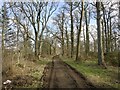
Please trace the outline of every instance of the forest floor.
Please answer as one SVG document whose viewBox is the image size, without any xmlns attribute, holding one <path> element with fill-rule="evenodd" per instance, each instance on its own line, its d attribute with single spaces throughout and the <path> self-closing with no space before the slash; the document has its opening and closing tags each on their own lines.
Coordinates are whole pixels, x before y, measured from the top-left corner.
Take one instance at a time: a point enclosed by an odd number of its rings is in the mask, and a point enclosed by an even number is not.
<svg viewBox="0 0 120 90">
<path fill-rule="evenodd" d="M 82 90 L 89 88 L 95 88 L 95 86 L 89 81 L 80 73 L 78 72 L 67 64 L 63 62 L 60 58 L 57 58 L 55 57 L 52 62 L 53 63 L 50 63 L 45 67 L 44 71 L 43 75 L 44 73 L 42 81 L 43 83 L 42 87 L 45 88 L 82 88 Z"/>
<path fill-rule="evenodd" d="M 66 63 L 75 69 L 79 72 L 81 73 L 96 86 L 99 88 L 99 87 L 102 88 L 100 87 L 105 88 L 118 88 L 120 89 L 119 73 L 119 68 L 117 67 L 107 65 L 107 69 L 102 68 L 102 67 L 97 64 L 97 59 L 95 59 L 83 60 L 79 62 L 75 62 L 75 60 L 70 58 L 62 57 L 62 61 L 63 59 L 65 63 Z"/>
<path fill-rule="evenodd" d="M 3 82 L 7 81 L 6 80 L 12 80 L 11 87 L 20 88 L 37 88 L 35 89 L 42 88 L 82 88 L 82 90 L 89 88 L 117 88 L 120 83 L 118 80 L 118 68 L 116 67 L 109 66 L 108 69 L 104 69 L 99 66 L 98 66 L 96 61 L 85 61 L 78 63 L 74 62 L 74 60 L 72 59 L 61 57 L 61 58 L 56 56 L 52 58 L 52 60 L 49 58 L 41 58 L 41 60 L 34 62 L 26 60 L 26 61 L 24 60 L 22 61 L 18 64 L 14 62 L 12 66 L 12 73 L 11 75 L 7 74 L 6 78 L 3 77 Z M 3 88 L 7 86 L 5 85 L 3 85 Z M 9 86 L 8 87 L 9 89 Z"/>
<path fill-rule="evenodd" d="M 2 75 L 2 81 L 3 83 L 5 82 L 8 80 L 12 81 L 11 82 L 10 84 L 6 84 L 6 85 L 3 84 L 3 89 L 4 90 L 4 88 L 9 88 L 7 89 L 12 88 L 30 88 L 28 89 L 33 88 L 37 88 L 38 86 L 40 87 L 41 85 L 40 80 L 43 74 L 43 71 L 45 67 L 48 62 L 51 62 L 50 59 L 46 58 L 40 58 L 40 60 L 34 61 L 27 60 L 21 59 L 19 63 L 19 65 L 16 60 L 12 61 L 14 63 L 12 63 L 10 68 L 11 68 L 9 71 Z"/>
</svg>

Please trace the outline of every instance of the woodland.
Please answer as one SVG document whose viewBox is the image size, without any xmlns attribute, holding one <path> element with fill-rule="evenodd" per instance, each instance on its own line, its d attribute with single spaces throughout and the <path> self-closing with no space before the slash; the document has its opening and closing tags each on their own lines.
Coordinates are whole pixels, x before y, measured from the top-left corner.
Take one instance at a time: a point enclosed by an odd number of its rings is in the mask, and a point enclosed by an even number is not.
<svg viewBox="0 0 120 90">
<path fill-rule="evenodd" d="M 98 87 L 116 88 L 120 87 L 119 66 L 120 68 L 120 8 L 120 2 L 111 1 L 101 2 L 87 2 L 83 0 L 79 2 L 68 2 L 64 1 L 60 2 L 41 2 L 37 1 L 31 2 L 2 2 L 0 9 L 0 43 L 1 49 L 0 51 L 2 55 L 2 83 L 9 79 L 12 83 L 8 86 L 3 84 L 3 88 L 11 86 L 12 87 L 42 87 L 41 84 L 40 79 L 46 66 L 51 62 L 52 62 L 54 57 L 58 57 L 61 60 L 77 70 L 77 71 L 81 73 L 95 85 Z"/>
</svg>

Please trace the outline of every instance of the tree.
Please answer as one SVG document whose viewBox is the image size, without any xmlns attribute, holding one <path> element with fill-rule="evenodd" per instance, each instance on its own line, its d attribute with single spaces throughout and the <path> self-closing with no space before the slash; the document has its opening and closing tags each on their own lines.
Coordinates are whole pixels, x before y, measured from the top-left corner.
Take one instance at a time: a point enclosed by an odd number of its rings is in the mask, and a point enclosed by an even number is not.
<svg viewBox="0 0 120 90">
<path fill-rule="evenodd" d="M 64 19 L 65 15 L 64 17 L 64 11 L 62 11 L 62 23 L 61 30 L 62 42 L 62 55 L 64 55 L 64 22 L 65 24 Z"/>
<path fill-rule="evenodd" d="M 28 21 L 29 24 L 30 22 L 30 26 L 28 28 L 30 29 L 31 27 L 34 31 L 34 36 L 35 36 L 34 38 L 30 37 L 28 37 L 34 41 L 34 43 L 35 49 L 34 47 L 35 52 L 35 56 L 38 57 L 41 53 L 41 48 L 43 33 L 46 27 L 47 23 L 49 20 L 49 19 L 54 12 L 57 8 L 57 4 L 56 4 L 53 2 L 50 3 L 46 2 L 33 2 L 25 3 L 27 2 L 23 2 L 19 3 L 15 3 L 11 4 L 11 8 L 12 7 L 15 9 L 11 11 L 13 11 L 15 16 L 16 13 L 16 15 L 15 17 L 19 18 L 18 17 L 17 15 L 19 14 L 19 15 L 21 14 L 22 17 L 27 21 Z M 24 29 L 24 30 L 26 29 L 24 23 L 23 25 L 19 19 L 18 20 L 17 18 L 17 22 L 19 22 L 19 23 Z M 14 11 L 17 10 L 19 11 L 19 12 L 15 12 Z M 22 13 L 20 13 L 19 13 L 20 11 Z"/>
<path fill-rule="evenodd" d="M 69 45 L 69 37 L 67 27 L 67 23 L 65 23 L 65 32 L 66 38 L 67 50 L 67 55 L 69 58 L 69 48 L 70 50 Z"/>
<path fill-rule="evenodd" d="M 98 46 L 98 65 L 102 65 L 106 68 L 107 68 L 105 63 L 104 60 L 103 50 L 102 41 L 101 30 L 101 26 L 100 28 L 101 24 L 101 17 L 100 12 L 101 8 L 100 10 L 101 6 L 100 2 L 96 2 L 97 16 L 97 32 Z"/>
<path fill-rule="evenodd" d="M 3 22 L 7 19 L 5 19 L 6 13 L 6 6 L 4 2 L 4 7 L 2 9 L 3 14 L 2 15 L 3 20 L 2 21 L 2 55 L 4 52 L 4 34 L 5 30 L 4 32 L 5 26 L 5 22 Z"/>
<path fill-rule="evenodd" d="M 30 28 L 30 23 L 27 19 L 23 14 L 24 13 L 19 13 L 20 10 L 18 9 L 17 8 L 17 5 L 20 3 L 12 5 L 13 4 L 9 3 L 9 10 L 11 10 L 13 15 L 14 15 L 14 18 L 10 18 L 10 19 L 12 22 L 13 24 L 14 22 L 14 29 L 16 26 L 17 32 L 16 30 L 17 33 L 17 50 L 21 49 L 20 48 L 18 45 L 20 43 L 19 38 L 22 37 L 23 39 L 23 41 L 21 40 L 23 44 L 22 46 L 23 48 L 23 52 L 24 54 L 23 53 L 24 58 L 26 58 L 27 60 L 28 53 L 29 55 L 32 50 L 31 47 L 32 47 L 31 40 L 35 41 L 34 38 L 31 37 L 32 35 L 30 31 L 28 30 L 32 30 Z M 16 9 L 19 11 L 16 12 Z M 19 54 L 19 51 L 18 52 Z"/>
<path fill-rule="evenodd" d="M 73 17 L 72 13 L 73 9 L 73 4 L 74 3 L 70 2 L 70 11 L 71 23 L 71 59 L 73 57 L 74 49 L 74 38 L 73 25 Z"/>
<path fill-rule="evenodd" d="M 106 13 L 105 8 L 103 3 L 101 1 L 101 4 L 103 12 L 103 17 L 104 25 L 105 37 L 105 48 L 106 54 L 108 51 L 108 43 L 107 30 L 107 26 L 106 17 Z"/>
<path fill-rule="evenodd" d="M 5 2 L 2 9 L 2 51 L 4 55 L 5 51 L 4 53 L 5 49 L 9 49 L 7 48 L 12 49 L 12 47 L 14 47 L 16 42 L 15 38 L 16 36 L 15 29 L 14 31 L 11 27 L 11 24 L 9 23 L 9 19 L 7 7 L 7 3 Z"/>
<path fill-rule="evenodd" d="M 69 6 L 67 7 L 66 8 L 68 12 L 69 10 L 70 18 L 70 23 L 71 23 L 70 27 L 71 31 L 70 30 L 71 34 L 70 32 L 71 36 L 70 34 L 71 44 L 71 52 L 70 50 L 71 54 L 71 59 L 73 57 L 74 53 L 74 26 L 73 28 L 74 23 L 73 20 L 74 22 L 73 17 L 74 19 L 73 12 L 78 6 L 79 6 L 80 2 L 74 2 L 70 1 L 72 2 L 67 2 L 65 3 Z"/>
<path fill-rule="evenodd" d="M 64 31 L 65 18 L 64 10 L 62 10 L 60 14 L 56 15 L 58 16 L 54 18 L 55 23 L 54 21 L 55 25 L 57 22 L 57 25 L 60 31 L 61 36 L 60 37 L 61 41 L 60 39 L 61 43 L 62 51 L 62 57 L 64 54 L 64 48 L 65 50 L 64 41 L 64 35 L 65 29 Z"/>
<path fill-rule="evenodd" d="M 86 56 L 88 56 L 89 52 L 89 29 L 90 17 L 90 11 L 88 12 L 87 10 L 88 4 L 86 4 L 85 11 L 85 18 L 86 30 L 86 46 L 85 44 L 86 48 L 85 46 Z M 88 15 L 89 15 L 89 16 L 88 17 Z"/>
<path fill-rule="evenodd" d="M 8 26 L 8 22 L 7 18 L 8 20 L 7 11 L 6 4 L 5 2 L 2 8 L 2 14 L 1 12 L 2 16 L 2 20 L 1 18 L 2 22 L 1 20 L 2 24 L 2 52 L 4 58 L 5 48 L 5 35 L 8 29 L 7 26 Z"/>
<path fill-rule="evenodd" d="M 79 48 L 80 36 L 82 25 L 83 14 L 84 8 L 84 1 L 82 1 L 82 6 L 81 4 L 82 7 L 80 20 L 80 23 L 78 31 L 77 39 L 77 43 L 76 56 L 76 61 L 78 61 Z"/>
</svg>

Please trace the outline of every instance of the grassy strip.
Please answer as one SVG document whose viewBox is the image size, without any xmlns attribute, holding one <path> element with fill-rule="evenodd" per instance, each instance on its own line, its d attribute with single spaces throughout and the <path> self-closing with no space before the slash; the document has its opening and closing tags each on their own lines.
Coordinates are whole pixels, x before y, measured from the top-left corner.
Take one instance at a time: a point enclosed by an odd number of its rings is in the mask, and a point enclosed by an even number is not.
<svg viewBox="0 0 120 90">
<path fill-rule="evenodd" d="M 118 85 L 120 89 L 120 85 L 118 79 L 118 67 L 116 67 L 108 66 L 108 69 L 104 69 L 97 65 L 97 60 L 81 61 L 83 62 L 77 63 L 75 62 L 71 59 L 67 58 L 63 58 L 63 61 L 64 59 L 66 63 L 70 65 L 74 68 L 80 72 L 90 80 L 94 85 L 106 88 L 114 87 L 112 88 L 118 88 Z"/>
</svg>

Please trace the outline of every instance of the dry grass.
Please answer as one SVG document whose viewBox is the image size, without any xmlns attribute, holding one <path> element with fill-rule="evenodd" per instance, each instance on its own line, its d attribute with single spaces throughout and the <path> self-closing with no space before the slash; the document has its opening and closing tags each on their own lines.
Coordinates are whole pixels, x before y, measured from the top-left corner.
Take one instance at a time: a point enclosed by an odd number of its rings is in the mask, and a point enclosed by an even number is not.
<svg viewBox="0 0 120 90">
<path fill-rule="evenodd" d="M 40 60 L 38 60 L 35 62 L 34 62 L 31 60 L 25 60 L 24 58 L 20 57 L 19 64 L 17 59 L 15 55 L 13 59 L 11 55 L 11 58 L 10 56 L 6 56 L 8 57 L 4 60 L 3 65 L 3 73 L 4 71 L 3 77 L 3 81 L 6 81 L 8 79 L 12 80 L 14 77 L 20 76 L 22 77 L 23 75 L 23 77 L 27 75 L 29 76 L 33 76 L 31 77 L 35 78 L 35 81 L 33 81 L 34 83 L 28 87 L 37 87 L 40 82 L 39 81 L 41 77 L 45 66 L 50 60 L 51 59 L 45 58 L 40 58 Z"/>
</svg>

